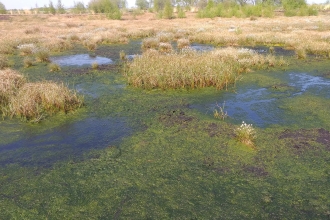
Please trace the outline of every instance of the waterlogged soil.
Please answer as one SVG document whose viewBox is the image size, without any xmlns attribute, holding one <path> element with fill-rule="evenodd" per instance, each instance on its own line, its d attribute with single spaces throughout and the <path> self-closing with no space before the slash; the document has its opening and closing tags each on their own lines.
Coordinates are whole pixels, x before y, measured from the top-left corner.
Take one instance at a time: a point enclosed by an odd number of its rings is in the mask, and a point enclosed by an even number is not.
<svg viewBox="0 0 330 220">
<path fill-rule="evenodd" d="M 14 65 L 31 80 L 45 80 L 63 81 L 85 98 L 85 105 L 82 109 L 66 114 L 60 114 L 45 119 L 38 124 L 29 124 L 16 119 L 0 121 L 0 219 L 146 219 L 329 219 L 330 211 L 329 171 L 330 107 L 328 87 L 330 82 L 326 74 L 329 68 L 329 61 L 293 61 L 291 66 L 286 69 L 259 71 L 245 74 L 242 79 L 226 91 L 218 91 L 214 88 L 191 90 L 144 90 L 130 87 L 119 73 L 119 51 L 124 50 L 128 55 L 139 54 L 138 49 L 131 51 L 127 45 L 101 46 L 95 52 L 96 56 L 107 57 L 117 64 L 105 65 L 104 69 L 94 70 L 88 67 L 82 67 L 81 73 L 76 66 L 63 66 L 61 72 L 49 73 L 45 65 L 40 64 L 28 69 L 20 68 L 21 64 Z M 256 132 L 255 148 L 251 148 L 242 144 L 235 139 L 235 131 L 243 121 L 253 124 Z M 223 106 L 229 117 L 224 120 L 213 118 L 213 111 L 216 105 Z M 83 49 L 78 49 L 75 54 L 87 54 Z"/>
</svg>

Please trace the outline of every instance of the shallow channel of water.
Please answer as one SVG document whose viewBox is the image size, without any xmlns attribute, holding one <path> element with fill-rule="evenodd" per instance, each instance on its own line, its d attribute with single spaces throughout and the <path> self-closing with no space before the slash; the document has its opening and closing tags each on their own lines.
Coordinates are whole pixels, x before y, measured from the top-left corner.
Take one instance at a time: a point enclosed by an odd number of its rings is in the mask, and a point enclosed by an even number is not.
<svg viewBox="0 0 330 220">
<path fill-rule="evenodd" d="M 111 145 L 118 144 L 122 138 L 130 134 L 131 130 L 123 118 L 105 118 L 89 117 L 83 120 L 64 124 L 47 131 L 40 133 L 36 133 L 32 130 L 27 130 L 19 132 L 19 140 L 0 146 L 0 151 L 1 155 L 0 160 L 0 164 L 3 165 L 11 163 L 18 163 L 22 165 L 43 166 L 47 166 L 51 165 L 55 162 L 63 160 L 74 159 L 81 157 L 84 152 L 94 149 L 101 149 Z"/>
<path fill-rule="evenodd" d="M 289 72 L 277 75 L 288 83 L 281 85 L 275 85 L 272 87 L 263 88 L 256 85 L 238 85 L 235 93 L 231 92 L 223 92 L 219 96 L 211 98 L 206 102 L 193 105 L 198 110 L 209 114 L 214 112 L 213 110 L 223 106 L 229 117 L 234 123 L 240 123 L 243 121 L 254 124 L 259 127 L 265 127 L 276 124 L 283 125 L 287 125 L 298 124 L 301 118 L 296 118 L 288 117 L 286 110 L 282 108 L 283 100 L 287 101 L 296 97 L 308 94 L 318 97 L 330 99 L 329 87 L 330 85 L 330 79 L 318 76 L 314 76 L 307 73 Z"/>
</svg>

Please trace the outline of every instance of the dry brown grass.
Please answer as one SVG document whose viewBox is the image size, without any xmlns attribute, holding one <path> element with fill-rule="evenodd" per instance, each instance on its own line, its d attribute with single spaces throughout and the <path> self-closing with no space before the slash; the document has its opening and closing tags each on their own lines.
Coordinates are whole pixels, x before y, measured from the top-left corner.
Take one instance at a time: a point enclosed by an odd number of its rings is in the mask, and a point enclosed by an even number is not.
<svg viewBox="0 0 330 220">
<path fill-rule="evenodd" d="M 220 45 L 234 46 L 239 45 L 254 45 L 283 46 L 294 50 L 303 47 L 308 53 L 321 55 L 323 56 L 329 54 L 330 42 L 330 22 L 329 15 L 324 15 L 309 17 L 289 17 L 277 16 L 273 18 L 262 18 L 252 21 L 248 18 L 229 18 L 197 19 L 195 13 L 187 13 L 187 18 L 182 19 L 162 20 L 155 19 L 155 14 L 149 13 L 137 16 L 134 20 L 130 15 L 124 15 L 122 21 L 106 20 L 101 17 L 91 15 L 66 17 L 68 16 L 25 16 L 24 21 L 18 16 L 11 21 L 4 21 L 0 23 L 0 27 L 3 33 L 0 37 L 0 53 L 5 54 L 11 54 L 19 44 L 35 41 L 40 44 L 40 48 L 47 48 L 51 51 L 60 51 L 72 48 L 68 43 L 73 41 L 77 43 L 81 43 L 86 40 L 99 44 L 104 43 L 127 43 L 128 39 L 137 38 L 158 37 L 160 41 L 167 42 L 174 39 L 187 38 L 190 42 L 209 43 Z M 34 27 L 38 27 L 38 31 L 30 31 L 27 35 L 25 30 L 30 30 Z"/>
<path fill-rule="evenodd" d="M 0 108 L 3 106 L 8 104 L 10 97 L 11 97 L 16 94 L 18 90 L 26 81 L 23 76 L 18 73 L 17 71 L 9 69 L 4 69 L 6 70 L 0 70 Z"/>
<path fill-rule="evenodd" d="M 25 83 L 18 91 L 16 95 L 10 98 L 9 106 L 10 116 L 16 116 L 26 120 L 31 120 L 38 121 L 48 115 L 52 115 L 60 111 L 68 112 L 75 109 L 80 107 L 82 104 L 82 100 L 78 97 L 76 93 L 69 90 L 64 84 L 60 84 L 52 82 L 38 82 L 36 83 Z"/>
<path fill-rule="evenodd" d="M 247 72 L 253 69 L 260 69 L 272 66 L 276 66 L 286 64 L 283 60 L 277 60 L 272 56 L 262 56 L 250 50 L 242 49 L 227 48 L 225 49 L 219 49 L 214 51 L 201 53 L 189 49 L 185 49 L 178 53 L 163 54 L 155 50 L 148 50 L 141 56 L 134 59 L 132 63 L 128 63 L 124 73 L 128 80 L 129 84 L 138 87 L 149 89 L 159 88 L 164 89 L 191 88 L 200 88 L 213 86 L 219 89 L 225 89 L 231 84 L 235 83 L 241 73 Z"/>
<path fill-rule="evenodd" d="M 14 117 L 14 116 L 19 117 L 25 120 L 30 120 L 36 122 L 49 115 L 55 114 L 60 111 L 67 112 L 80 107 L 83 103 L 82 98 L 78 96 L 75 92 L 70 90 L 62 83 L 46 82 L 48 81 L 42 82 L 28 83 L 24 77 L 17 71 L 9 69 L 0 70 L 0 110 L 3 115 Z"/>
<path fill-rule="evenodd" d="M 0 54 L 0 71 L 1 69 L 5 69 L 5 68 L 9 67 L 9 65 L 8 58 L 5 56 Z"/>
</svg>

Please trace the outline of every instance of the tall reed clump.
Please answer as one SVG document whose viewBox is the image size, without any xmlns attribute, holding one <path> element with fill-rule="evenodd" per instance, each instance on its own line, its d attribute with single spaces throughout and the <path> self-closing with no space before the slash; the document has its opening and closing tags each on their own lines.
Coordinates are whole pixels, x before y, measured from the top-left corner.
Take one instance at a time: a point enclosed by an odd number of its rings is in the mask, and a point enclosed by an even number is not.
<svg viewBox="0 0 330 220">
<path fill-rule="evenodd" d="M 21 118 L 25 120 L 31 120 L 38 121 L 48 115 L 51 115 L 56 113 L 62 111 L 66 113 L 70 111 L 80 107 L 82 105 L 82 101 L 75 92 L 70 91 L 62 82 L 62 84 L 51 82 L 38 82 L 34 83 L 26 83 L 18 90 L 17 94 L 10 98 L 9 107 L 10 116 L 16 116 Z"/>
<path fill-rule="evenodd" d="M 241 73 L 246 72 L 253 68 L 258 69 L 280 64 L 271 56 L 266 56 L 259 55 L 250 50 L 228 48 L 202 53 L 189 49 L 185 49 L 177 53 L 164 54 L 153 50 L 149 50 L 133 60 L 133 62 L 127 64 L 124 70 L 124 74 L 127 78 L 129 84 L 137 87 L 141 87 L 147 89 L 159 88 L 163 89 L 190 88 L 200 88 L 213 86 L 217 89 L 226 89 L 230 84 L 235 83 Z"/>
<path fill-rule="evenodd" d="M 29 121 L 34 121 L 36 122 L 48 115 L 51 115 L 61 111 L 68 112 L 80 107 L 83 103 L 83 100 L 75 92 L 71 91 L 62 83 L 62 84 L 51 82 L 42 82 L 28 83 L 24 77 L 19 72 L 9 69 L 0 70 L 0 111 L 3 115 L 12 117 L 16 116 Z"/>
</svg>

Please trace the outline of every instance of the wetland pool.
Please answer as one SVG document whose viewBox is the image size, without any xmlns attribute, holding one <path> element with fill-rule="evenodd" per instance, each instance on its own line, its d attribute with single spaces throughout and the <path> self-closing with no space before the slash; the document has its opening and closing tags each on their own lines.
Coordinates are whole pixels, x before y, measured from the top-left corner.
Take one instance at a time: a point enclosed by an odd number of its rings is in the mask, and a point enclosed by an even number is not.
<svg viewBox="0 0 330 220">
<path fill-rule="evenodd" d="M 69 74 L 38 72 L 34 69 L 24 70 L 38 78 L 59 79 L 65 82 L 80 95 L 84 96 L 85 106 L 73 113 L 52 116 L 37 124 L 31 124 L 14 119 L 0 120 L 0 187 L 0 219 L 24 218 L 29 219 L 47 218 L 60 219 L 267 219 L 327 219 L 329 207 L 329 169 L 328 163 L 329 158 L 330 100 L 329 91 L 330 79 L 324 76 L 325 71 L 301 70 L 295 69 L 276 71 L 258 71 L 247 74 L 227 91 L 218 91 L 214 88 L 190 90 L 144 90 L 128 86 L 125 80 L 115 69 L 91 70 L 83 66 L 83 74 L 70 74 L 79 65 L 63 65 L 62 71 Z M 140 54 L 140 45 L 138 41 L 131 43 L 135 50 L 126 45 L 102 46 L 95 51 L 96 56 L 110 58 L 115 64 L 119 58 L 119 51 L 124 50 L 126 54 Z M 257 132 L 256 149 L 252 149 L 236 141 L 234 131 L 243 121 L 253 124 Z M 217 104 L 223 106 L 230 117 L 223 121 L 214 118 L 212 113 Z M 85 50 L 76 54 L 88 54 Z M 329 69 L 327 63 L 323 69 Z"/>
</svg>

